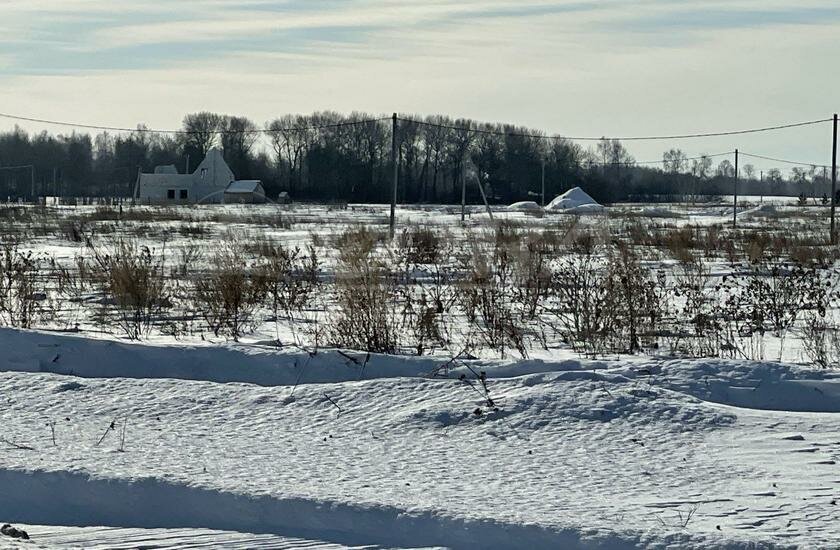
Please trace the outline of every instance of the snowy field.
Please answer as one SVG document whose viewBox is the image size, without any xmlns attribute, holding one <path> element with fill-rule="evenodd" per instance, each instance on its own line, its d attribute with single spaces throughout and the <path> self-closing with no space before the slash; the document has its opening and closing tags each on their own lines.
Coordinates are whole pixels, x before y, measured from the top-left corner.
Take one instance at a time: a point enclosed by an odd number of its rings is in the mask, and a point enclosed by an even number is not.
<svg viewBox="0 0 840 550">
<path fill-rule="evenodd" d="M 24 327 L 11 299 L 0 305 L 0 509 L 0 521 L 28 532 L 28 542 L 0 535 L 0 548 L 238 547 L 243 548 L 840 548 L 840 378 L 830 337 L 825 341 L 826 363 L 816 364 L 809 337 L 834 334 L 835 301 L 786 287 L 789 281 L 833 283 L 836 248 L 825 243 L 828 209 L 770 200 L 742 205 L 737 232 L 728 228 L 733 211 L 724 204 L 633 204 L 567 213 L 495 208 L 492 223 L 482 208 L 471 207 L 462 226 L 459 206 L 400 208 L 399 227 L 440 232 L 444 259 L 401 261 L 403 251 L 377 238 L 370 270 L 392 261 L 401 275 L 395 290 L 380 280 L 368 286 L 400 307 L 374 311 L 349 300 L 341 279 L 350 264 L 348 231 L 387 232 L 387 206 L 242 206 L 109 210 L 84 207 L 46 210 L 7 207 L 0 218 L 5 236 L 16 236 L 16 253 L 42 255 L 45 268 L 26 281 L 32 322 Z M 260 301 L 240 335 L 211 331 L 192 296 L 219 268 L 214 251 L 228 241 L 243 245 L 246 267 L 256 266 L 268 245 L 318 249 L 317 285 L 304 306 L 279 311 Z M 630 333 L 623 319 L 608 338 L 589 333 L 600 345 L 579 341 L 568 327 L 567 274 L 561 268 L 592 249 L 593 275 L 608 269 L 611 245 L 620 240 L 634 251 L 632 270 L 651 274 L 638 291 L 666 297 L 638 311 L 658 322 Z M 119 238 L 131 238 L 166 257 L 167 299 L 135 338 L 129 340 L 118 301 L 95 276 L 68 272 L 99 251 L 114 251 Z M 551 249 L 545 294 L 528 292 L 521 258 L 507 276 L 489 268 L 490 278 L 470 287 L 462 275 L 477 271 L 458 253 L 473 249 L 497 256 L 500 243 L 527 243 L 536 233 Z M 389 353 L 335 344 L 347 335 L 330 332 L 335 325 L 372 312 L 399 329 L 386 341 Z M 766 281 L 800 300 L 796 316 L 757 321 L 746 290 Z M 689 315 L 690 295 L 680 277 L 701 262 L 701 302 Z M 449 304 L 435 314 L 433 336 L 414 329 L 427 323 L 417 293 Z M 508 314 L 499 321 L 479 304 L 472 316 L 463 302 L 476 294 Z M 349 330 L 381 330 L 375 314 L 367 325 L 348 324 Z M 718 319 L 702 335 L 694 319 L 704 316 Z M 763 269 L 796 261 L 782 276 Z M 458 275 L 441 282 L 435 276 L 448 268 Z"/>
</svg>

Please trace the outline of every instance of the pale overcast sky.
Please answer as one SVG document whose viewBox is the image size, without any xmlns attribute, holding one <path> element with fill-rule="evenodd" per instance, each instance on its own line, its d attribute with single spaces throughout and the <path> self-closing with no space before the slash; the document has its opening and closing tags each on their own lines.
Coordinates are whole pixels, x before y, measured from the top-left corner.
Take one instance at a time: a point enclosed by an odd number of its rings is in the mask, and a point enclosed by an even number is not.
<svg viewBox="0 0 840 550">
<path fill-rule="evenodd" d="M 260 124 L 276 115 L 321 110 L 440 114 L 514 123 L 562 135 L 638 135 L 731 130 L 828 117 L 840 108 L 840 2 L 836 0 L 627 0 L 307 0 L 193 0 L 1 0 L 0 13 L 0 113 L 120 126 L 178 127 L 185 112 L 207 110 L 248 116 Z M 637 160 L 658 159 L 666 148 L 678 146 L 690 155 L 735 149 L 823 164 L 830 161 L 830 125 L 769 134 L 667 143 L 629 143 Z M 0 130 L 14 127 L 13 121 L 0 120 Z"/>
</svg>

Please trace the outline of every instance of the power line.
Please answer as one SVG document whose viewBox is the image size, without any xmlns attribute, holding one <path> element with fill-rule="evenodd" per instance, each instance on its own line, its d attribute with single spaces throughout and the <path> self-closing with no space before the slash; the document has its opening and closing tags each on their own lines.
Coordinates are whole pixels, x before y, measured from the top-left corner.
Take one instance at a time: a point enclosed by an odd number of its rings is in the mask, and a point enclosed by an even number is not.
<svg viewBox="0 0 840 550">
<path fill-rule="evenodd" d="M 774 131 L 830 122 L 834 119 L 824 119 L 742 130 L 701 133 L 692 133 L 668 135 L 612 137 L 588 137 L 518 133 L 479 128 L 448 125 L 406 118 L 398 118 L 399 121 L 439 128 L 470 132 L 476 134 L 531 138 L 538 139 L 565 139 L 573 141 L 600 141 L 604 139 L 613 139 L 621 141 L 636 141 L 671 140 L 729 136 Z M 153 134 L 191 135 L 205 133 L 222 134 L 266 134 L 276 132 L 290 132 L 329 129 L 388 120 L 391 117 L 348 121 L 303 127 L 253 129 L 249 130 L 217 130 L 209 132 L 184 130 L 150 129 L 132 128 L 93 124 L 59 121 L 4 113 L 0 113 L 0 118 L 52 125 L 95 130 L 136 133 L 145 132 Z"/>
<path fill-rule="evenodd" d="M 821 164 L 801 162 L 782 159 L 760 155 L 742 152 L 739 153 L 742 155 L 748 157 L 760 159 L 775 162 L 793 165 L 813 167 L 826 168 L 830 168 L 830 166 Z"/>
<path fill-rule="evenodd" d="M 487 129 L 448 125 L 428 122 L 412 119 L 398 118 L 402 121 L 444 129 L 466 131 L 476 134 L 531 138 L 536 139 L 564 139 L 572 141 L 600 141 L 604 140 L 633 141 L 675 140 L 695 138 L 718 137 L 748 134 L 787 129 L 831 122 L 834 119 L 823 119 L 750 129 L 704 133 L 695 133 L 668 135 L 615 137 L 579 137 L 573 136 L 534 134 L 500 131 Z"/>
<path fill-rule="evenodd" d="M 201 131 L 131 128 L 50 120 L 9 114 L 0 112 L 0 118 L 51 125 L 95 130 L 134 133 L 185 135 L 208 134 L 225 135 L 248 134 L 268 134 L 276 132 L 297 132 L 337 128 L 387 120 L 391 117 L 361 120 L 355 120 L 302 127 L 252 129 L 246 130 L 219 130 Z"/>
<path fill-rule="evenodd" d="M 663 159 L 658 160 L 638 161 L 608 162 L 600 161 L 585 161 L 581 163 L 584 165 L 613 166 L 627 166 L 650 165 L 662 164 L 668 162 Z M 713 154 L 705 154 L 687 158 L 675 159 L 683 162 L 733 155 L 735 151 L 730 151 L 726 152 Z"/>
</svg>

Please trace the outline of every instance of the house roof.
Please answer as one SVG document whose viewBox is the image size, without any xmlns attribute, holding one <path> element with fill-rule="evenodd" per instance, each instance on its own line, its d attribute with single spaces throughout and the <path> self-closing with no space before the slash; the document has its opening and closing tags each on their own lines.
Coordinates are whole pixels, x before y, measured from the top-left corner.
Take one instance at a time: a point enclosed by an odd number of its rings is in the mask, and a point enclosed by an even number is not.
<svg viewBox="0 0 840 550">
<path fill-rule="evenodd" d="M 240 180 L 231 182 L 225 190 L 226 193 L 263 193 L 263 191 L 260 180 Z"/>
</svg>

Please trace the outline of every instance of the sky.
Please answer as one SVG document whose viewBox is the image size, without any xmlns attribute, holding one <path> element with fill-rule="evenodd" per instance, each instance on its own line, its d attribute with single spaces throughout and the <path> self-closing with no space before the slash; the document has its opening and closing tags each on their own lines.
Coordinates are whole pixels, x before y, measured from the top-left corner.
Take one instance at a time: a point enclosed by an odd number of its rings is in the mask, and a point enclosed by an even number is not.
<svg viewBox="0 0 840 550">
<path fill-rule="evenodd" d="M 725 131 L 828 118 L 840 109 L 840 4 L 837 0 L 291 0 L 0 0 L 0 112 L 31 117 L 112 126 L 178 128 L 185 113 L 203 110 L 247 116 L 259 124 L 282 114 L 319 111 L 436 114 L 518 124 L 553 134 L 577 136 L 633 136 Z M 664 151 L 677 146 L 690 156 L 735 150 L 817 164 L 831 163 L 831 125 L 827 123 L 785 131 L 725 138 L 627 143 L 631 153 L 640 161 L 661 159 Z M 26 130 L 70 131 L 66 128 L 21 123 Z M 758 169 L 784 165 L 749 158 Z M 0 119 L 0 130 L 12 129 L 16 122 Z"/>
</svg>

